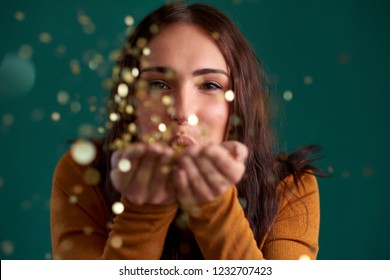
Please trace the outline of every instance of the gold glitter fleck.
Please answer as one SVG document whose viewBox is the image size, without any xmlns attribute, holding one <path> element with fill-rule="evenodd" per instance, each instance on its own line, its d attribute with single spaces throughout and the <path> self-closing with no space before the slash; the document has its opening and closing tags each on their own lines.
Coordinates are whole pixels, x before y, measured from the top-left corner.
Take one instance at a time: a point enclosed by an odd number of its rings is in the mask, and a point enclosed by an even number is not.
<svg viewBox="0 0 390 280">
<path fill-rule="evenodd" d="M 343 171 L 341 175 L 342 177 L 346 179 L 350 177 L 350 172 L 348 171 Z"/>
<path fill-rule="evenodd" d="M 83 230 L 84 234 L 87 235 L 91 235 L 93 232 L 93 228 L 88 226 L 86 227 L 84 227 Z"/>
<path fill-rule="evenodd" d="M 118 201 L 118 202 L 113 203 L 112 208 L 113 213 L 117 215 L 118 215 L 124 212 L 124 207 L 123 203 L 122 203 Z"/>
<path fill-rule="evenodd" d="M 78 184 L 76 185 L 72 188 L 72 190 L 75 195 L 79 195 L 80 194 L 84 191 L 84 187 L 82 185 Z"/>
<path fill-rule="evenodd" d="M 167 130 L 167 126 L 163 123 L 160 123 L 158 126 L 158 130 L 161 132 L 165 132 Z"/>
<path fill-rule="evenodd" d="M 96 185 L 101 181 L 101 177 L 100 173 L 97 169 L 93 168 L 89 168 L 85 171 L 84 175 L 84 179 L 83 177 L 85 183 L 89 185 Z"/>
<path fill-rule="evenodd" d="M 191 126 L 195 126 L 197 125 L 199 121 L 198 117 L 194 114 L 191 114 L 188 118 L 188 124 Z"/>
<path fill-rule="evenodd" d="M 61 116 L 59 112 L 53 112 L 51 115 L 51 119 L 56 122 L 60 120 L 61 118 Z"/>
<path fill-rule="evenodd" d="M 19 49 L 18 54 L 21 58 L 25 59 L 29 59 L 31 58 L 33 53 L 33 49 L 30 45 L 24 44 L 25 45 L 21 45 Z"/>
<path fill-rule="evenodd" d="M 129 114 L 133 114 L 134 112 L 134 107 L 131 105 L 127 105 L 125 109 L 126 113 Z"/>
<path fill-rule="evenodd" d="M 214 40 L 218 40 L 220 38 L 220 34 L 217 32 L 212 32 L 211 35 Z"/>
<path fill-rule="evenodd" d="M 119 114 L 112 112 L 114 113 L 110 113 L 109 118 L 112 122 L 115 122 L 119 120 L 120 118 Z"/>
<path fill-rule="evenodd" d="M 14 245 L 11 241 L 7 240 L 3 240 L 1 243 L 1 249 L 4 255 L 12 255 L 14 251 Z"/>
<path fill-rule="evenodd" d="M 152 24 L 149 28 L 150 32 L 153 34 L 157 34 L 159 30 L 159 28 L 157 24 Z"/>
<path fill-rule="evenodd" d="M 73 195 L 69 196 L 69 202 L 72 204 L 76 204 L 78 201 L 78 197 L 76 195 Z"/>
<path fill-rule="evenodd" d="M 132 74 L 130 69 L 128 68 L 124 68 L 121 73 L 122 79 L 129 84 L 133 83 L 134 82 L 134 78 Z"/>
<path fill-rule="evenodd" d="M 71 73 L 74 74 L 79 74 L 81 70 L 80 65 L 78 60 L 74 59 L 70 61 L 70 65 Z"/>
<path fill-rule="evenodd" d="M 299 259 L 300 260 L 311 260 L 311 259 L 308 255 L 304 254 L 300 256 Z"/>
<path fill-rule="evenodd" d="M 43 43 L 50 43 L 52 41 L 52 37 L 50 33 L 46 32 L 43 32 L 39 34 L 39 40 Z"/>
<path fill-rule="evenodd" d="M 333 173 L 334 171 L 334 170 L 333 166 L 328 166 L 328 171 L 329 173 Z"/>
<path fill-rule="evenodd" d="M 163 174 L 169 174 L 171 170 L 171 167 L 168 165 L 162 165 L 160 169 L 160 172 Z"/>
<path fill-rule="evenodd" d="M 235 95 L 233 91 L 231 90 L 229 90 L 225 92 L 225 99 L 229 102 L 233 101 L 235 97 Z"/>
<path fill-rule="evenodd" d="M 76 113 L 80 112 L 81 108 L 81 106 L 80 102 L 76 101 L 72 101 L 74 102 L 71 102 L 70 107 L 70 109 L 72 113 Z"/>
<path fill-rule="evenodd" d="M 133 68 L 131 71 L 133 77 L 138 77 L 139 73 L 139 69 L 137 68 Z"/>
<path fill-rule="evenodd" d="M 58 92 L 57 96 L 57 100 L 59 104 L 64 105 L 68 103 L 70 99 L 68 92 L 64 90 L 62 90 Z"/>
<path fill-rule="evenodd" d="M 138 39 L 136 43 L 136 46 L 140 49 L 142 49 L 146 47 L 147 43 L 147 39 L 142 37 L 138 38 Z"/>
<path fill-rule="evenodd" d="M 283 97 L 286 102 L 287 102 L 291 101 L 293 97 L 293 93 L 289 90 L 287 90 L 283 93 Z"/>
<path fill-rule="evenodd" d="M 11 114 L 6 114 L 3 116 L 3 120 L 2 120 L 4 125 L 9 126 L 11 126 L 14 122 L 15 120 L 13 115 Z"/>
<path fill-rule="evenodd" d="M 123 97 L 123 98 L 127 96 L 128 94 L 128 86 L 124 83 L 120 83 L 118 86 L 117 91 L 119 96 Z"/>
<path fill-rule="evenodd" d="M 160 99 L 162 99 L 162 103 L 166 106 L 169 106 L 173 105 L 174 102 L 172 97 L 167 95 L 165 95 Z"/>
<path fill-rule="evenodd" d="M 31 115 L 30 115 L 33 121 L 42 121 L 44 116 L 44 114 L 43 110 L 39 108 L 35 108 L 31 113 Z"/>
<path fill-rule="evenodd" d="M 23 21 L 25 20 L 25 16 L 24 12 L 20 11 L 17 11 L 15 14 L 15 19 L 18 21 Z"/>
<path fill-rule="evenodd" d="M 305 76 L 304 79 L 304 83 L 307 85 L 311 85 L 313 82 L 313 78 L 310 76 Z"/>
<path fill-rule="evenodd" d="M 118 168 L 121 172 L 125 173 L 131 170 L 131 166 L 132 166 L 130 161 L 127 159 L 121 159 L 118 163 Z"/>
<path fill-rule="evenodd" d="M 70 153 L 74 161 L 81 165 L 87 165 L 89 164 L 95 159 L 96 155 L 96 149 L 95 145 L 91 142 L 86 140 L 80 139 L 75 142 L 72 146 L 70 150 Z"/>
<path fill-rule="evenodd" d="M 98 127 L 97 130 L 99 134 L 104 134 L 105 132 L 105 128 L 103 127 Z"/>
<path fill-rule="evenodd" d="M 137 132 L 137 128 L 135 123 L 130 123 L 128 127 L 129 132 L 133 134 L 136 134 Z"/>
<path fill-rule="evenodd" d="M 126 16 L 124 20 L 125 24 L 128 26 L 132 26 L 134 23 L 134 18 L 131 16 Z"/>
<path fill-rule="evenodd" d="M 118 249 L 122 247 L 123 243 L 123 241 L 121 237 L 117 236 L 113 236 L 110 241 L 111 246 L 116 249 Z"/>
<path fill-rule="evenodd" d="M 142 52 L 143 52 L 143 55 L 148 56 L 152 53 L 151 52 L 150 48 L 146 47 L 145 47 Z"/>
</svg>

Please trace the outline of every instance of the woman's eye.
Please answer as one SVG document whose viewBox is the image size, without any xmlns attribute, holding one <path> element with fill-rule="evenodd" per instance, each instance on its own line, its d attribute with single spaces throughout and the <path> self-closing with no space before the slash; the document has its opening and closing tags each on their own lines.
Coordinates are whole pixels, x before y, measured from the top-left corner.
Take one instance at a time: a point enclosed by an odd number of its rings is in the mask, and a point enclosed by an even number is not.
<svg viewBox="0 0 390 280">
<path fill-rule="evenodd" d="M 169 89 L 168 85 L 165 83 L 161 81 L 151 81 L 153 82 L 149 82 L 149 89 L 152 90 L 164 90 Z"/>
<path fill-rule="evenodd" d="M 222 89 L 222 88 L 219 84 L 212 82 L 207 82 L 201 85 L 202 90 L 203 89 L 206 90 L 212 90 L 210 91 L 217 90 Z"/>
</svg>

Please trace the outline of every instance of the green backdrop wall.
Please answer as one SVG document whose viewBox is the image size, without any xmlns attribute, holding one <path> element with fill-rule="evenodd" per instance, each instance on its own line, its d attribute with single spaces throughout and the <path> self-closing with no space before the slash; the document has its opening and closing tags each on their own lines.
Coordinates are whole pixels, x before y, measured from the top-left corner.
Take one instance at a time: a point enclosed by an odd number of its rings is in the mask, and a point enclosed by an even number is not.
<svg viewBox="0 0 390 280">
<path fill-rule="evenodd" d="M 275 94 L 280 104 L 276 119 L 281 147 L 289 150 L 304 144 L 315 143 L 322 145 L 324 157 L 318 165 L 329 173 L 330 179 L 319 179 L 321 199 L 321 223 L 319 259 L 390 259 L 390 186 L 386 177 L 389 173 L 390 137 L 388 120 L 390 57 L 390 2 L 377 0 L 370 1 L 270 0 L 228 0 L 224 1 L 207 1 L 233 18 L 252 44 L 275 83 Z M 0 7 L 0 217 L 0 259 L 51 259 L 49 216 L 49 206 L 52 175 L 57 161 L 68 148 L 67 140 L 95 131 L 103 122 L 104 116 L 99 112 L 107 92 L 103 82 L 109 77 L 116 49 L 120 47 L 125 37 L 126 26 L 124 20 L 126 16 L 133 16 L 136 23 L 147 13 L 165 1 L 126 0 L 96 1 L 1 0 Z"/>
</svg>

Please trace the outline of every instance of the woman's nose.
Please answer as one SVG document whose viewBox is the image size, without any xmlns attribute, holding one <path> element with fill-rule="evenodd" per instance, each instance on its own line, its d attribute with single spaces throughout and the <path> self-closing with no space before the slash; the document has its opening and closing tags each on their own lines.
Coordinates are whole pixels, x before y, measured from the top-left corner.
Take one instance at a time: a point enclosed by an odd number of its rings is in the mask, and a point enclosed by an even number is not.
<svg viewBox="0 0 390 280">
<path fill-rule="evenodd" d="M 181 90 L 177 92 L 174 96 L 174 102 L 173 107 L 174 109 L 171 115 L 172 120 L 180 125 L 185 125 L 188 121 L 188 117 L 195 112 L 193 112 L 196 104 L 194 104 L 194 100 L 191 99 L 191 93 L 187 90 L 181 89 Z"/>
</svg>

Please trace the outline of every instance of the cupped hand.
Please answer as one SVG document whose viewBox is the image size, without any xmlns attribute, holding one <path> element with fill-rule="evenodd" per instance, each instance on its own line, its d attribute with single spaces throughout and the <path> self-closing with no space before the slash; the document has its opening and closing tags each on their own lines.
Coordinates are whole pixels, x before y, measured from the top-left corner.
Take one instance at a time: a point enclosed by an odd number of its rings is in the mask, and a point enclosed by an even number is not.
<svg viewBox="0 0 390 280">
<path fill-rule="evenodd" d="M 246 146 L 239 142 L 235 141 L 227 141 L 219 145 L 193 146 L 186 149 L 179 161 L 178 165 L 173 171 L 173 180 L 177 193 L 178 199 L 183 208 L 190 207 L 199 204 L 209 202 L 225 192 L 235 184 L 239 183 L 245 172 L 245 164 L 248 154 L 248 150 Z"/>
<path fill-rule="evenodd" d="M 136 205 L 152 204 L 153 205 L 168 205 L 176 202 L 176 198 L 175 189 L 167 184 L 170 173 L 171 160 L 173 155 L 173 150 L 169 147 L 164 147 L 158 144 L 134 143 L 125 149 L 114 152 L 111 158 L 111 170 L 110 177 L 113 185 L 116 190 L 126 197 L 128 201 Z M 130 169 L 126 168 L 121 167 L 124 162 L 125 167 L 131 165 Z"/>
</svg>

